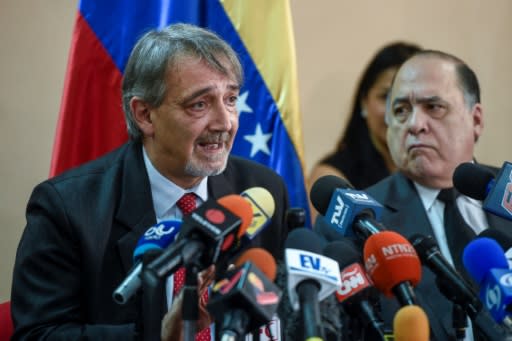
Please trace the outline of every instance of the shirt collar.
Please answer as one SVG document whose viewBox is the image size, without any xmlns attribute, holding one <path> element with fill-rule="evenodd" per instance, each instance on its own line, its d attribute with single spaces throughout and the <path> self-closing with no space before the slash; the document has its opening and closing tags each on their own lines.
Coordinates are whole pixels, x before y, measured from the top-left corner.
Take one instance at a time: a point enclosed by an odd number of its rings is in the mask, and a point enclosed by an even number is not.
<svg viewBox="0 0 512 341">
<path fill-rule="evenodd" d="M 417 190 L 423 205 L 427 211 L 431 209 L 431 208 L 435 202 L 440 191 L 440 189 L 426 187 L 415 182 L 413 182 Z"/>
<path fill-rule="evenodd" d="M 208 193 L 207 189 L 208 177 L 203 178 L 197 185 L 189 189 L 185 190 L 180 187 L 165 177 L 155 168 L 150 160 L 144 147 L 143 148 L 143 152 L 144 162 L 147 170 L 150 184 L 153 202 L 153 206 L 157 217 L 161 216 L 172 207 L 176 205 L 176 203 L 184 193 L 193 192 L 204 202 L 208 199 Z"/>
</svg>

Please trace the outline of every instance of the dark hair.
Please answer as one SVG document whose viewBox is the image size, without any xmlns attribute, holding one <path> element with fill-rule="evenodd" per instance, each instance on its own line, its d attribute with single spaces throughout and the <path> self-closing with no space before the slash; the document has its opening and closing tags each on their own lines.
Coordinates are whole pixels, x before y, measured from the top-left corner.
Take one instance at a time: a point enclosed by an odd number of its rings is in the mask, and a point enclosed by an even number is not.
<svg viewBox="0 0 512 341">
<path fill-rule="evenodd" d="M 346 147 L 355 148 L 366 140 L 371 144 L 368 130 L 365 119 L 361 115 L 361 102 L 367 96 L 369 91 L 372 87 L 381 73 L 390 68 L 396 67 L 397 68 L 413 55 L 422 50 L 418 45 L 402 42 L 395 42 L 385 46 L 378 51 L 369 63 L 361 76 L 355 93 L 352 100 L 352 107 L 349 120 L 345 128 L 344 133 L 338 143 L 338 150 Z"/>
<path fill-rule="evenodd" d="M 419 56 L 432 56 L 452 62 L 455 66 L 455 70 L 458 80 L 459 86 L 463 94 L 467 106 L 470 108 L 481 101 L 480 96 L 480 86 L 475 72 L 463 61 L 459 58 L 451 54 L 437 50 L 424 50 L 416 54 Z"/>
<path fill-rule="evenodd" d="M 389 68 L 400 67 L 405 61 L 418 52 L 421 51 L 421 47 L 415 44 L 398 41 L 384 46 L 376 53 L 367 66 L 361 76 L 352 100 L 352 105 L 348 122 L 345 127 L 344 132 L 337 144 L 336 151 L 325 158 L 321 162 L 325 161 L 341 150 L 345 150 L 348 152 L 342 157 L 347 158 L 341 163 L 349 163 L 352 169 L 340 169 L 343 172 L 356 188 L 364 188 L 376 182 L 387 175 L 388 173 L 383 160 L 379 153 L 373 145 L 371 140 L 366 121 L 361 114 L 361 103 L 380 75 Z M 356 177 L 361 178 L 361 182 L 351 177 L 354 173 Z"/>
</svg>

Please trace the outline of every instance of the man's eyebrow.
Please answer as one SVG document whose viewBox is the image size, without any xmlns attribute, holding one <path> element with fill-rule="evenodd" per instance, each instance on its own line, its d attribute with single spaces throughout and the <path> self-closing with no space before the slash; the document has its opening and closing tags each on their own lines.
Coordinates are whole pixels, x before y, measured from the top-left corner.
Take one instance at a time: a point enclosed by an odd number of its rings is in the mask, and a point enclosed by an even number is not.
<svg viewBox="0 0 512 341">
<path fill-rule="evenodd" d="M 423 104 L 437 102 L 447 102 L 444 100 L 439 96 L 427 96 L 425 97 L 416 98 L 416 102 L 420 104 Z"/>
<path fill-rule="evenodd" d="M 191 94 L 184 97 L 180 102 L 182 103 L 186 103 L 211 91 L 216 87 L 210 86 L 209 86 L 197 90 L 192 93 Z M 241 87 L 242 86 L 233 84 L 228 86 L 229 89 L 235 91 L 239 91 Z"/>
<path fill-rule="evenodd" d="M 439 96 L 436 95 L 434 96 L 415 97 L 412 101 L 413 102 L 419 104 L 423 104 L 437 102 L 447 102 L 444 100 Z M 410 98 L 408 96 L 404 96 L 402 97 L 398 97 L 393 100 L 392 104 L 393 106 L 397 104 L 409 103 L 411 102 Z"/>
<path fill-rule="evenodd" d="M 409 97 L 408 96 L 405 96 L 401 97 L 396 97 L 392 102 L 392 106 L 395 106 L 397 104 L 409 103 L 410 101 Z"/>
</svg>

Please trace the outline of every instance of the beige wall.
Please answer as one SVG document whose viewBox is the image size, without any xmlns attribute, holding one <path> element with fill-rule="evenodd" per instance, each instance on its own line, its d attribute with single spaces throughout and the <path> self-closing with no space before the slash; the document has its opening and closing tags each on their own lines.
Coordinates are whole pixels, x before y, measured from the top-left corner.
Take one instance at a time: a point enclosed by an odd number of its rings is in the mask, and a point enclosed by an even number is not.
<svg viewBox="0 0 512 341">
<path fill-rule="evenodd" d="M 392 40 L 406 39 L 418 42 L 424 46 L 449 51 L 467 61 L 480 76 L 487 127 L 477 149 L 477 158 L 484 162 L 500 165 L 503 160 L 512 160 L 507 132 L 512 125 L 512 103 L 509 99 L 512 74 L 512 2 L 508 0 L 495 0 L 486 2 L 478 0 L 429 1 L 409 0 L 369 1 L 316 0 L 291 0 L 295 31 L 298 61 L 306 164 L 308 171 L 318 158 L 332 148 L 343 127 L 354 85 L 359 73 L 376 48 Z M 0 225 L 2 229 L 0 241 L 0 301 L 8 299 L 10 294 L 11 274 L 15 252 L 24 224 L 24 209 L 32 188 L 47 177 L 69 46 L 77 1 L 61 0 L 0 0 L 0 143 L 2 147 L 0 157 Z"/>
</svg>

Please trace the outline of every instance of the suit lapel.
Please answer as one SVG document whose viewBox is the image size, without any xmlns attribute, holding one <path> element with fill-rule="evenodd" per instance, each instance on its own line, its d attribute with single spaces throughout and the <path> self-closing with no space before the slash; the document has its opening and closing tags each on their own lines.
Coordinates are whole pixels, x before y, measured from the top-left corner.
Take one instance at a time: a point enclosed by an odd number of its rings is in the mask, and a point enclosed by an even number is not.
<svg viewBox="0 0 512 341">
<path fill-rule="evenodd" d="M 417 233 L 434 236 L 432 228 L 422 202 L 413 183 L 398 171 L 386 180 L 388 181 L 381 182 L 376 188 L 372 187 L 369 192 L 378 201 L 385 204 L 386 212 L 381 220 L 387 228 L 395 231 L 408 238 Z M 438 299 L 438 290 L 434 282 L 434 276 L 427 267 L 422 267 L 422 280 L 416 289 L 421 291 L 421 295 L 417 295 L 418 302 L 425 310 L 429 316 L 439 316 L 436 312 L 443 311 L 444 315 L 451 314 L 451 304 L 444 300 L 445 309 L 439 309 L 440 303 Z M 441 334 L 446 335 L 452 334 L 452 328 L 446 319 L 439 317 L 431 321 L 434 334 L 443 339 Z M 439 330 L 441 327 L 444 331 L 444 334 Z"/>
<path fill-rule="evenodd" d="M 391 177 L 386 190 L 380 193 L 387 193 L 387 197 L 374 198 L 378 201 L 385 203 L 385 206 L 389 212 L 382 221 L 385 225 L 401 234 L 407 238 L 416 233 L 420 233 L 426 235 L 433 235 L 433 231 L 421 200 L 412 182 L 406 178 L 400 173 L 396 173 Z"/>
<path fill-rule="evenodd" d="M 226 195 L 236 193 L 233 187 L 228 179 L 227 173 L 226 171 L 218 175 L 214 176 L 208 178 L 208 187 L 209 195 L 214 199 L 218 199 Z M 229 161 L 227 166 L 229 168 Z"/>
<path fill-rule="evenodd" d="M 130 143 L 127 148 L 125 158 L 123 159 L 122 172 L 120 203 L 115 217 L 116 221 L 115 224 L 127 231 L 117 242 L 119 252 L 125 272 L 129 271 L 133 263 L 133 251 L 141 235 L 152 225 L 156 224 L 156 217 L 153 206 L 151 191 L 149 180 L 143 159 L 142 150 L 142 145 L 139 143 Z M 208 188 L 211 198 L 216 199 L 235 192 L 228 179 L 225 171 L 219 175 L 208 178 Z"/>
<path fill-rule="evenodd" d="M 486 211 L 485 210 L 485 214 L 488 222 L 489 229 L 497 229 L 511 236 L 512 232 L 512 222 L 500 217 Z"/>
<path fill-rule="evenodd" d="M 116 215 L 116 224 L 128 231 L 118 241 L 118 247 L 123 266 L 126 272 L 131 268 L 134 248 L 141 235 L 152 225 L 156 224 L 156 216 L 154 211 L 149 180 L 143 160 L 142 151 L 142 147 L 140 143 L 130 143 L 123 161 L 122 170 L 123 174 L 121 182 L 121 193 L 119 205 Z"/>
</svg>

